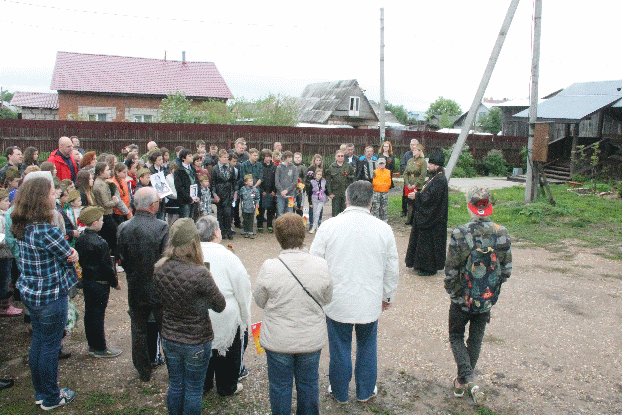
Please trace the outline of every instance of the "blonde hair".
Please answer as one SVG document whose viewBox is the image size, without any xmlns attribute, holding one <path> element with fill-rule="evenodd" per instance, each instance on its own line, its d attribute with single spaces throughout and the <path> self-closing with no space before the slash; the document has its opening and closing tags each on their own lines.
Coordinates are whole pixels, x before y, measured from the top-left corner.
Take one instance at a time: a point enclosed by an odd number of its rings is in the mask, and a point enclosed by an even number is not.
<svg viewBox="0 0 623 416">
<path fill-rule="evenodd" d="M 204 260 L 199 237 L 198 235 L 194 238 L 186 243 L 176 247 L 170 244 L 170 239 L 161 259 L 153 266 L 156 268 L 162 267 L 168 260 L 176 260 L 184 262 L 189 262 L 200 266 L 204 266 Z"/>
</svg>

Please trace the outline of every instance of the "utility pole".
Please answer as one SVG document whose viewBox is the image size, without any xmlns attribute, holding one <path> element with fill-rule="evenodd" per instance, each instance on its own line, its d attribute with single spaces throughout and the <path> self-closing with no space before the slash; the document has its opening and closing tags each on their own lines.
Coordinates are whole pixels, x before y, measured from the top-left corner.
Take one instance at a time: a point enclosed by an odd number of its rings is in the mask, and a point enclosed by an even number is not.
<svg viewBox="0 0 623 416">
<path fill-rule="evenodd" d="M 477 110 L 481 102 L 498 58 L 506 36 L 510 27 L 513 17 L 518 6 L 519 0 L 512 0 L 508 10 L 504 21 L 493 49 L 487 66 L 481 80 L 480 84 L 462 128 L 461 132 L 454 147 L 449 161 L 445 170 L 447 179 L 450 179 L 459 157 L 471 126 L 474 121 Z"/>
<path fill-rule="evenodd" d="M 538 94 L 538 82 L 539 72 L 540 50 L 541 22 L 542 6 L 542 0 L 535 0 L 534 7 L 534 18 L 533 39 L 531 77 L 530 108 L 529 111 L 529 128 L 527 154 L 527 165 L 525 195 L 525 202 L 530 202 L 537 198 L 537 182 L 536 171 L 533 165 L 533 147 L 535 131 L 535 124 L 537 120 Z"/>
<path fill-rule="evenodd" d="M 381 146 L 385 139 L 385 109 L 384 86 L 384 19 L 384 8 L 380 8 L 380 85 L 379 120 L 380 142 Z"/>
</svg>

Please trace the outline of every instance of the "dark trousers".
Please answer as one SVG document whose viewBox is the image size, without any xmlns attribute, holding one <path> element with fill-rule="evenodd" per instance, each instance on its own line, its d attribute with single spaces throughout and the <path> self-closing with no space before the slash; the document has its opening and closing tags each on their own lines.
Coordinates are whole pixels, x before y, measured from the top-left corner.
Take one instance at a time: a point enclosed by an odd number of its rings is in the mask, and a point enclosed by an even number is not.
<svg viewBox="0 0 623 416">
<path fill-rule="evenodd" d="M 345 210 L 346 207 L 345 202 L 345 195 L 340 195 L 342 196 L 335 195 L 331 202 L 332 204 L 332 217 L 336 216 L 340 213 Z"/>
<path fill-rule="evenodd" d="M 231 226 L 232 224 L 232 200 L 228 198 L 225 200 L 221 199 L 217 204 L 217 219 L 223 236 L 231 234 L 232 230 Z"/>
<path fill-rule="evenodd" d="M 463 311 L 457 303 L 452 302 L 449 311 L 449 338 L 452 350 L 457 367 L 458 373 L 458 382 L 464 384 L 473 381 L 473 372 L 478 360 L 485 331 L 485 328 L 490 319 L 490 312 L 478 314 L 471 314 Z M 469 334 L 466 343 L 464 340 L 465 329 L 468 322 L 469 324 Z"/>
<path fill-rule="evenodd" d="M 267 207 L 268 203 L 265 199 L 273 199 L 274 197 L 269 194 L 265 196 L 261 196 L 260 200 L 260 204 L 257 217 L 257 224 L 258 228 L 262 228 L 264 221 L 264 214 L 266 214 L 266 220 L 267 226 L 272 228 L 272 224 L 275 213 L 275 206 L 274 202 Z"/>
<path fill-rule="evenodd" d="M 151 363 L 148 344 L 149 336 L 149 318 L 152 312 L 156 321 L 156 325 L 155 329 L 160 332 L 162 320 L 162 309 L 149 305 L 130 305 L 131 328 L 132 344 L 132 360 L 135 367 L 138 371 L 141 377 L 149 377 L 151 374 Z"/>
<path fill-rule="evenodd" d="M 406 216 L 407 212 L 408 202 L 409 201 L 408 197 L 404 195 L 404 191 L 402 197 L 401 211 L 403 216 Z"/>
<path fill-rule="evenodd" d="M 113 214 L 103 215 L 103 224 L 102 228 L 98 233 L 107 243 L 109 247 L 111 255 L 114 256 L 116 255 L 117 238 L 117 232 L 118 224 L 115 220 Z"/>
<path fill-rule="evenodd" d="M 208 391 L 212 389 L 214 385 L 214 380 L 216 383 L 217 393 L 221 396 L 228 396 L 233 394 L 236 390 L 241 367 L 243 350 L 242 348 L 243 344 L 241 339 L 239 326 L 233 342 L 227 351 L 225 356 L 219 355 L 217 350 L 212 349 L 212 354 L 207 371 L 204 387 L 204 391 Z"/>
<path fill-rule="evenodd" d="M 105 331 L 104 327 L 105 317 L 105 313 L 109 298 L 110 290 L 110 285 L 106 284 L 101 284 L 94 281 L 83 280 L 83 290 L 85 306 L 84 322 L 86 339 L 90 350 L 97 351 L 104 351 L 107 347 L 105 337 Z"/>
<path fill-rule="evenodd" d="M 232 210 L 232 215 L 234 224 L 236 228 L 241 228 L 240 204 L 240 199 L 235 200 L 235 206 L 231 208 Z"/>
<path fill-rule="evenodd" d="M 245 233 L 253 233 L 253 222 L 255 214 L 252 212 L 250 213 L 242 213 L 243 229 Z"/>
</svg>

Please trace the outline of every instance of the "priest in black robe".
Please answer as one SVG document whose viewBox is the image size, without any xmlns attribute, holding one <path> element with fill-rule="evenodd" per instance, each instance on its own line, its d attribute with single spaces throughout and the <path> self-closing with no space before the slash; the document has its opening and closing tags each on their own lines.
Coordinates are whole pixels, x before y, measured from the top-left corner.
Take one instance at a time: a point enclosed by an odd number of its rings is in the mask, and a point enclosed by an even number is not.
<svg viewBox="0 0 623 416">
<path fill-rule="evenodd" d="M 408 197 L 414 199 L 414 214 L 412 218 L 412 229 L 405 259 L 407 267 L 413 267 L 419 276 L 428 276 L 436 274 L 438 270 L 443 270 L 445 266 L 447 233 L 448 209 L 448 182 L 445 176 L 444 167 L 445 158 L 442 150 L 436 150 L 430 155 L 428 163 L 428 171 L 429 179 L 421 189 Z"/>
</svg>

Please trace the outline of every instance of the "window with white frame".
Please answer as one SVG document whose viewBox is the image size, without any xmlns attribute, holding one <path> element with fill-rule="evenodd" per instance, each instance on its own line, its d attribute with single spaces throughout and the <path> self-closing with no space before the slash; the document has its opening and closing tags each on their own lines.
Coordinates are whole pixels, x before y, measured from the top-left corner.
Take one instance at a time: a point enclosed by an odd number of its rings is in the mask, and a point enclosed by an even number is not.
<svg viewBox="0 0 623 416">
<path fill-rule="evenodd" d="M 135 114 L 134 117 L 134 122 L 152 122 L 152 115 L 140 114 Z"/>
<path fill-rule="evenodd" d="M 88 120 L 91 121 L 107 121 L 107 118 L 105 113 L 98 113 L 96 114 L 88 114 Z"/>
<path fill-rule="evenodd" d="M 355 96 L 351 96 L 350 98 L 349 109 L 349 116 L 359 116 L 360 97 Z"/>
</svg>

